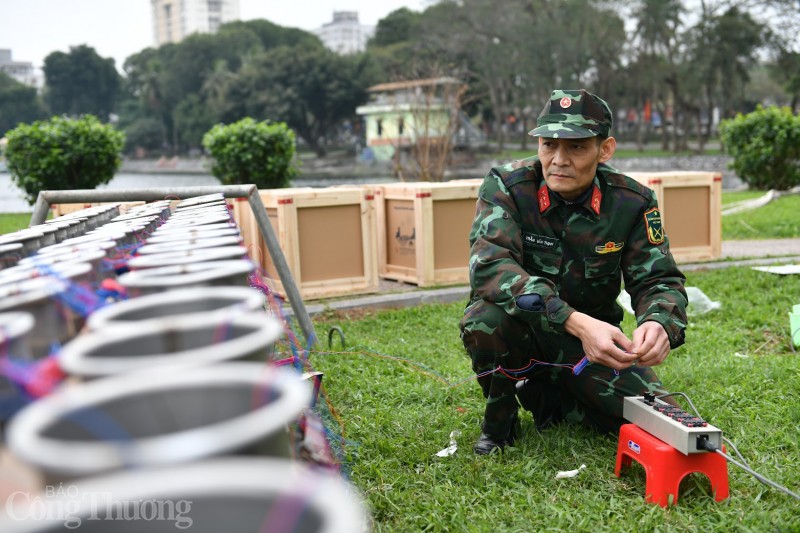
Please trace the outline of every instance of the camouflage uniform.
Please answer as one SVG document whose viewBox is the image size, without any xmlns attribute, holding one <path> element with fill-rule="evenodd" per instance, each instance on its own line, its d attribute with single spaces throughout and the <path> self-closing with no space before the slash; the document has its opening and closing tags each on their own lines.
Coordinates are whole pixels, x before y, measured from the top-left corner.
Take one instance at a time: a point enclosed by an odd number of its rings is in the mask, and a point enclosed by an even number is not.
<svg viewBox="0 0 800 533">
<path fill-rule="evenodd" d="M 670 253 L 668 240 L 663 231 L 654 192 L 603 162 L 598 166 L 593 185 L 578 199 L 570 203 L 548 189 L 537 156 L 491 169 L 480 189 L 476 216 L 470 235 L 471 255 L 469 263 L 472 292 L 461 323 L 462 338 L 487 401 L 483 427 L 484 433 L 502 440 L 513 431 L 518 406 L 514 388 L 518 379 L 531 378 L 560 409 L 559 418 L 589 425 L 604 432 L 617 429 L 622 422 L 622 397 L 649 391 L 663 392 L 662 385 L 650 367 L 631 367 L 616 374 L 612 369 L 590 363 L 578 376 L 570 368 L 584 356 L 581 340 L 565 332 L 564 323 L 572 312 L 579 311 L 618 327 L 624 315 L 616 300 L 623 282 L 630 295 L 638 324 L 650 320 L 663 325 L 673 349 L 683 344 L 687 301 L 683 277 Z M 588 136 L 562 130 L 544 121 L 548 137 Z M 531 359 L 569 366 L 530 366 Z M 526 306 L 519 305 L 521 295 L 527 298 Z M 501 366 L 506 371 L 486 374 Z"/>
</svg>

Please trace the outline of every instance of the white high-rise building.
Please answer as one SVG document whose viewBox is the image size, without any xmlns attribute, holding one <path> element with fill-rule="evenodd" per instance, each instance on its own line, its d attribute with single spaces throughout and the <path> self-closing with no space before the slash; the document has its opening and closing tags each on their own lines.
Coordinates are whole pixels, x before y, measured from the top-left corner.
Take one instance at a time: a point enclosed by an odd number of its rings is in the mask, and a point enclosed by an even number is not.
<svg viewBox="0 0 800 533">
<path fill-rule="evenodd" d="M 39 86 L 34 66 L 31 62 L 19 61 L 14 61 L 12 57 L 12 51 L 9 49 L 0 49 L 0 71 L 23 84 L 33 87 Z"/>
<path fill-rule="evenodd" d="M 375 33 L 375 26 L 366 26 L 359 24 L 358 13 L 354 11 L 340 11 L 333 13 L 333 21 L 328 23 L 313 31 L 328 49 L 343 55 L 365 51 L 367 42 Z"/>
<path fill-rule="evenodd" d="M 151 0 L 153 14 L 154 34 L 156 47 L 171 42 L 178 42 L 192 33 L 215 33 L 222 24 L 240 19 L 239 0 Z"/>
</svg>

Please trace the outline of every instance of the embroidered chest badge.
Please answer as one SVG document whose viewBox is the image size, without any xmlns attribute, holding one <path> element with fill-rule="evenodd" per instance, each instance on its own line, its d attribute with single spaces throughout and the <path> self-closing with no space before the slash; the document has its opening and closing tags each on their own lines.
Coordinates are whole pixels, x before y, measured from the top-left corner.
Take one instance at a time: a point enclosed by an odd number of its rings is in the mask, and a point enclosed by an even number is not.
<svg viewBox="0 0 800 533">
<path fill-rule="evenodd" d="M 595 250 L 597 254 L 605 254 L 617 252 L 621 250 L 624 246 L 624 242 L 616 242 L 610 241 L 602 245 L 596 246 Z"/>
<path fill-rule="evenodd" d="M 661 216 L 658 208 L 652 208 L 644 213 L 645 226 L 648 240 L 651 244 L 659 244 L 663 243 L 665 239 Z"/>
</svg>

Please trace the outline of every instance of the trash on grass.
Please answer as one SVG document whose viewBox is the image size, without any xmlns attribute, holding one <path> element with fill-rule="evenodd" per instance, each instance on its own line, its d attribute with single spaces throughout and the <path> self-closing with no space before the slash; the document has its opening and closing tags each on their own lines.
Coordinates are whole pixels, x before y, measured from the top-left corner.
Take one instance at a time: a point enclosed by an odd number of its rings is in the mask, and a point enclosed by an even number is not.
<svg viewBox="0 0 800 533">
<path fill-rule="evenodd" d="M 712 300 L 699 289 L 700 288 L 687 286 L 685 288 L 687 293 L 688 301 L 687 314 L 703 314 L 721 307 L 721 303 Z M 617 301 L 628 314 L 635 314 L 631 304 L 630 295 L 623 289 L 618 296 Z"/>
<path fill-rule="evenodd" d="M 581 464 L 579 468 L 575 470 L 563 471 L 559 471 L 554 478 L 559 479 L 570 478 L 574 477 L 578 475 L 580 471 L 586 468 L 586 464 Z"/>
<path fill-rule="evenodd" d="M 461 436 L 461 432 L 458 430 L 453 430 L 450 434 L 450 442 L 449 446 L 439 451 L 434 455 L 441 457 L 451 456 L 455 453 L 457 449 L 457 445 L 456 438 Z"/>
<path fill-rule="evenodd" d="M 749 356 L 747 354 L 743 354 L 739 352 L 735 352 L 734 355 L 735 357 L 742 358 L 749 358 Z"/>
<path fill-rule="evenodd" d="M 761 271 L 774 274 L 783 275 L 800 274 L 800 264 L 787 264 L 789 265 L 767 266 L 752 267 L 753 270 Z"/>
</svg>

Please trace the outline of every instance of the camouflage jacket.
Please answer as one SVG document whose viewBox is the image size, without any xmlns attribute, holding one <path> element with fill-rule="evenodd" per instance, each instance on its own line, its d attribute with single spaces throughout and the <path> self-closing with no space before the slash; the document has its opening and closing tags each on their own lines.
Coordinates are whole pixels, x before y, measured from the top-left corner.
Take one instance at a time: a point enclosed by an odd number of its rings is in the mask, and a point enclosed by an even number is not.
<svg viewBox="0 0 800 533">
<path fill-rule="evenodd" d="M 476 216 L 470 234 L 471 255 L 469 263 L 472 297 L 494 302 L 511 315 L 532 323 L 536 322 L 549 331 L 564 332 L 564 321 L 576 310 L 612 324 L 619 324 L 624 316 L 617 300 L 623 279 L 639 324 L 649 319 L 664 325 L 672 348 L 684 343 L 687 298 L 684 286 L 685 278 L 676 265 L 662 227 L 654 192 L 606 164 L 599 164 L 592 188 L 574 203 L 568 203 L 547 188 L 537 156 L 492 168 L 480 188 Z M 531 294 L 541 307 L 518 306 L 518 297 Z"/>
</svg>

